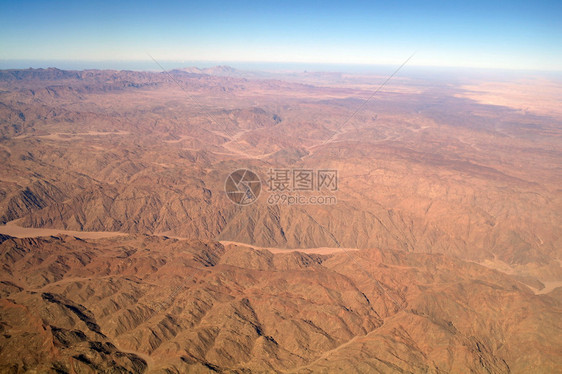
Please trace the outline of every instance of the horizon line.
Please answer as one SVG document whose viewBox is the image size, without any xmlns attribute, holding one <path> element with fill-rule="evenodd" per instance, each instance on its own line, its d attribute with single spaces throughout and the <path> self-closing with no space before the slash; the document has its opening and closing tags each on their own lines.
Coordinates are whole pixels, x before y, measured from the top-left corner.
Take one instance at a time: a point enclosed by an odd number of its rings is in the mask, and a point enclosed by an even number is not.
<svg viewBox="0 0 562 374">
<path fill-rule="evenodd" d="M 62 70 L 73 70 L 77 71 L 92 70 L 143 71 L 162 71 L 151 59 L 134 59 L 128 60 L 116 59 L 30 59 L 2 58 L 0 61 L 0 70 L 12 70 L 43 69 L 54 68 Z M 241 70 L 245 69 L 230 65 L 277 65 L 289 67 L 300 66 L 300 68 L 325 66 L 367 68 L 373 68 L 395 66 L 399 64 L 391 63 L 340 62 L 314 62 L 292 61 L 260 61 L 228 60 L 200 60 L 178 59 L 161 59 L 160 62 L 167 64 L 187 64 L 182 66 L 176 66 L 169 69 L 170 70 L 186 68 L 198 68 L 203 69 L 212 67 L 225 66 Z M 408 65 L 409 68 L 445 69 L 449 70 L 453 69 L 464 70 L 487 71 L 527 72 L 553 73 L 562 73 L 562 69 L 526 68 L 506 67 L 447 65 L 419 64 L 413 63 Z M 151 69 L 136 67 L 123 68 L 99 67 L 76 67 L 76 68 L 56 66 L 58 64 L 78 64 L 118 65 L 137 64 L 156 65 Z M 23 66 L 26 64 L 41 64 L 42 66 L 35 67 L 31 66 Z M 193 64 L 202 64 L 208 66 L 198 66 Z M 7 66 L 10 64 L 18 65 L 20 66 Z M 56 64 L 53 66 L 48 66 L 45 64 Z M 311 72 L 322 72 L 320 71 L 308 71 Z M 272 70 L 262 70 L 267 72 Z"/>
</svg>

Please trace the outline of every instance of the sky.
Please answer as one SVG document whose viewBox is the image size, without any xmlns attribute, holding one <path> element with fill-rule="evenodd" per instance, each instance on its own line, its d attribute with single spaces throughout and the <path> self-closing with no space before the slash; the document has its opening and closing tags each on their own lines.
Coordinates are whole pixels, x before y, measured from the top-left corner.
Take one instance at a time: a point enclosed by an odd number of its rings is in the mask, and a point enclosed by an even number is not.
<svg viewBox="0 0 562 374">
<path fill-rule="evenodd" d="M 159 61 L 284 62 L 334 64 L 398 65 L 416 52 L 410 64 L 421 66 L 443 66 L 562 71 L 562 1 L 483 1 L 479 0 L 455 1 L 291 1 L 217 1 L 213 0 L 144 2 L 140 1 L 0 1 L 0 59 L 4 66 L 14 61 L 147 61 L 149 54 Z"/>
</svg>

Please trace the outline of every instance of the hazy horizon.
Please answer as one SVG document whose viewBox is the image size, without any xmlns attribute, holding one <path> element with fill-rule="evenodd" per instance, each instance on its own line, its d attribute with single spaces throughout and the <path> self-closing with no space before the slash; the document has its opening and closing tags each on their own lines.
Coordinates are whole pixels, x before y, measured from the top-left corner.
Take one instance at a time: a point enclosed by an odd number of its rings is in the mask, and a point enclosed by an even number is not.
<svg viewBox="0 0 562 374">
<path fill-rule="evenodd" d="M 167 71 L 190 68 L 206 69 L 223 66 L 247 72 L 282 73 L 333 73 L 356 74 L 379 74 L 388 75 L 397 68 L 400 64 L 354 64 L 283 62 L 257 61 L 253 62 L 241 61 L 161 61 L 157 63 L 152 60 L 126 61 L 110 60 L 103 61 L 73 60 L 0 60 L 0 70 L 15 70 L 56 68 L 62 70 L 103 70 L 161 72 L 163 68 Z M 532 75 L 547 76 L 553 78 L 562 78 L 562 70 L 521 69 L 507 68 L 491 68 L 452 66 L 429 66 L 412 64 L 408 63 L 401 71 L 402 76 L 436 73 L 443 74 L 453 74 L 462 73 L 480 75 L 492 75 L 500 73 L 512 76 Z"/>
<path fill-rule="evenodd" d="M 553 1 L 496 3 L 482 2 L 427 2 L 422 5 L 407 1 L 390 4 L 375 2 L 353 1 L 343 5 L 337 2 L 286 2 L 279 4 L 252 2 L 233 3 L 218 1 L 199 3 L 169 1 L 159 5 L 139 3 L 97 1 L 79 5 L 66 1 L 47 3 L 27 1 L 4 4 L 0 20 L 0 59 L 4 61 L 28 60 L 75 61 L 150 61 L 147 52 L 160 61 L 237 61 L 250 64 L 266 61 L 270 63 L 364 65 L 399 65 L 413 53 L 417 52 L 409 65 L 418 66 L 485 68 L 556 71 L 562 70 L 562 53 L 559 42 L 562 28 L 557 16 L 562 12 L 562 4 Z"/>
</svg>

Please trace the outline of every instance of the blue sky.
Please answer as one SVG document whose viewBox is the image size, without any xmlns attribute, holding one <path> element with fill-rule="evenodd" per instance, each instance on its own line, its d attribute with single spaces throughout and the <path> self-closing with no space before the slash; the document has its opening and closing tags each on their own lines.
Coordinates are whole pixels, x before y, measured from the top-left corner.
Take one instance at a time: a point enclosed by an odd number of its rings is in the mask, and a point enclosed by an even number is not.
<svg viewBox="0 0 562 374">
<path fill-rule="evenodd" d="M 416 50 L 412 65 L 477 67 L 540 70 L 562 70 L 562 1 L 383 1 L 197 1 L 173 1 L 151 2 L 114 0 L 81 2 L 63 1 L 17 1 L 0 3 L 0 60 L 129 60 L 133 61 L 148 60 L 147 52 L 159 60 L 218 61 L 265 61 L 352 64 L 399 64 Z"/>
</svg>

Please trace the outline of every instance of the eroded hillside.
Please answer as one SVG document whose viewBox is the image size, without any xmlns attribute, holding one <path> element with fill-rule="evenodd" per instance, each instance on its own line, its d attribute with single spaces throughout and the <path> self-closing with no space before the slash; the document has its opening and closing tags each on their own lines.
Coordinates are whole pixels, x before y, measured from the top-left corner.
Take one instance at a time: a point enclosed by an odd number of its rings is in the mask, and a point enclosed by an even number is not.
<svg viewBox="0 0 562 374">
<path fill-rule="evenodd" d="M 408 253 L 373 249 L 320 255 L 302 252 L 274 253 L 270 251 L 206 241 L 191 241 L 149 236 L 122 237 L 87 241 L 64 236 L 23 239 L 4 237 L 0 249 L 2 264 L 2 334 L 0 338 L 2 370 L 18 372 L 29 370 L 68 372 L 96 372 L 107 370 L 130 372 L 221 372 L 268 371 L 305 373 L 322 371 L 387 372 L 523 372 L 538 368 L 543 372 L 552 372 L 562 364 L 555 348 L 561 346 L 560 301 L 555 294 L 535 295 L 530 289 L 502 274 L 479 265 L 438 255 Z"/>
</svg>

